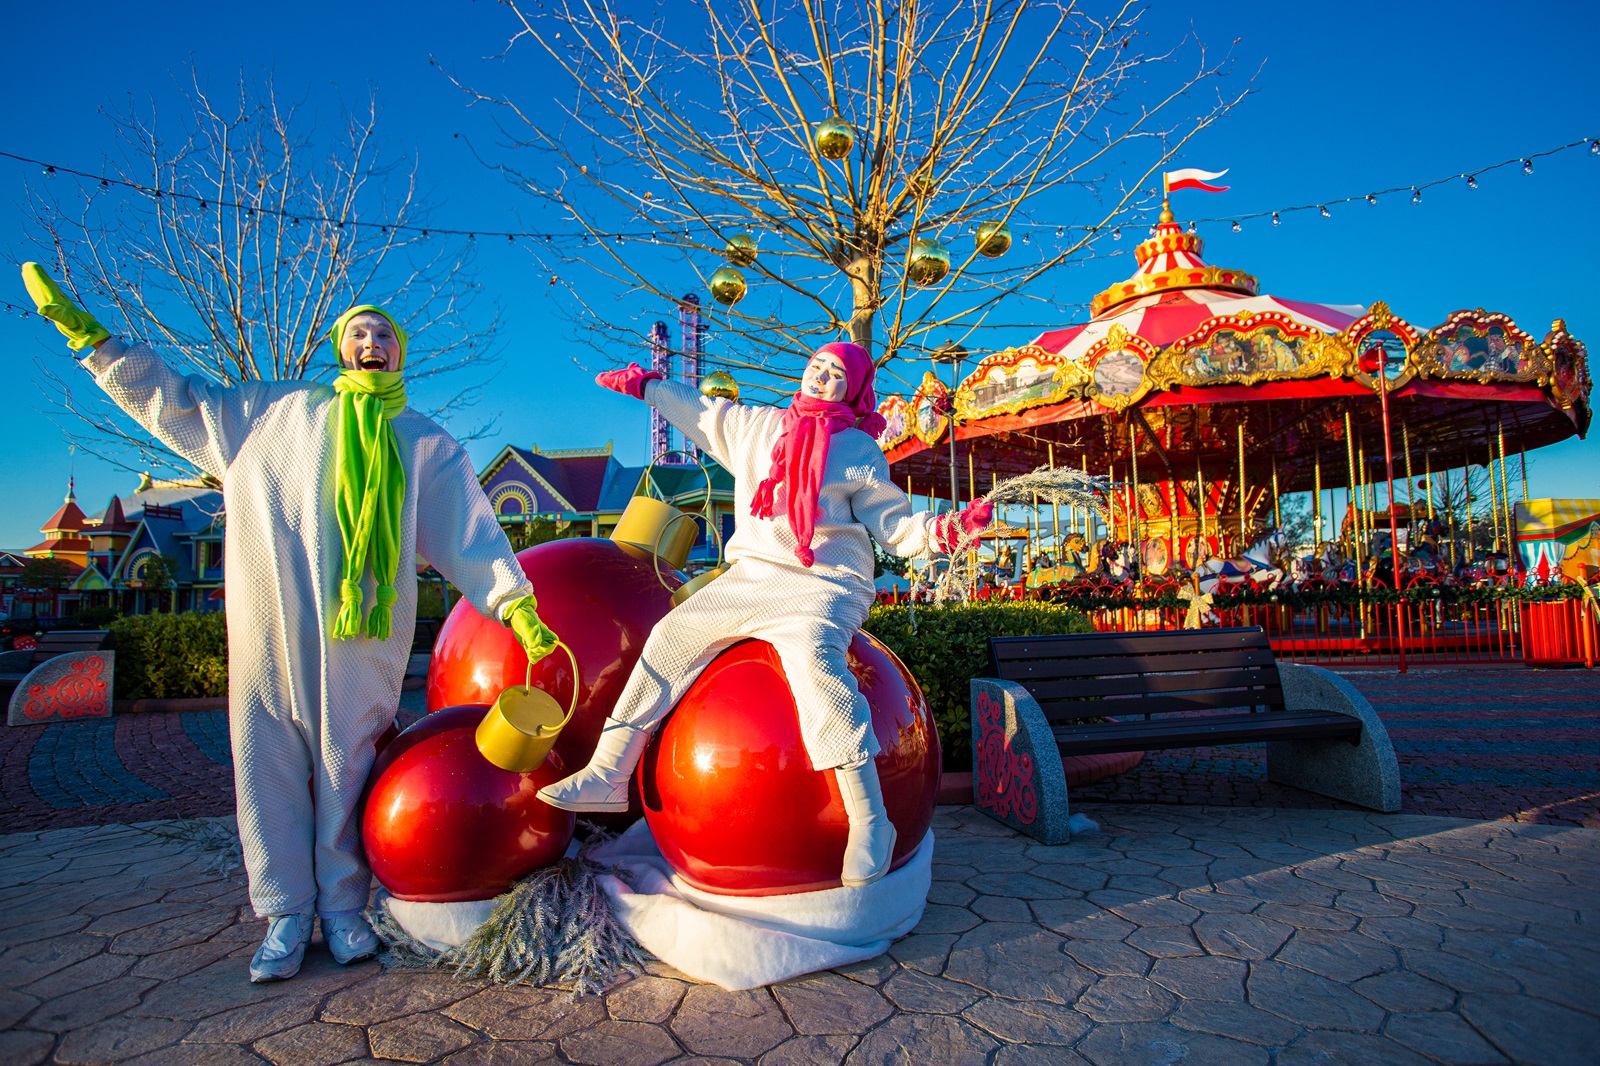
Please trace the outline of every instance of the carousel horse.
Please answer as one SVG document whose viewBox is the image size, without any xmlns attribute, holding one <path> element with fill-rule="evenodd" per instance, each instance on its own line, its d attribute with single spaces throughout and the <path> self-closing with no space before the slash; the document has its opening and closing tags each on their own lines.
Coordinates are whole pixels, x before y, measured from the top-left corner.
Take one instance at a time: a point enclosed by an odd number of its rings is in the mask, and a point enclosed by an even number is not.
<svg viewBox="0 0 1600 1066">
<path fill-rule="evenodd" d="M 1270 590 L 1277 588 L 1285 578 L 1285 572 L 1276 562 L 1288 540 L 1282 530 L 1270 527 L 1264 534 L 1247 548 L 1240 556 L 1224 560 L 1216 557 L 1209 558 L 1197 568 L 1202 593 L 1211 593 L 1220 583 L 1265 582 Z"/>
<path fill-rule="evenodd" d="M 1135 579 L 1135 572 L 1136 555 L 1131 544 L 1111 538 L 1107 538 L 1096 546 L 1100 562 L 1107 576 L 1115 583 L 1124 583 Z"/>
</svg>

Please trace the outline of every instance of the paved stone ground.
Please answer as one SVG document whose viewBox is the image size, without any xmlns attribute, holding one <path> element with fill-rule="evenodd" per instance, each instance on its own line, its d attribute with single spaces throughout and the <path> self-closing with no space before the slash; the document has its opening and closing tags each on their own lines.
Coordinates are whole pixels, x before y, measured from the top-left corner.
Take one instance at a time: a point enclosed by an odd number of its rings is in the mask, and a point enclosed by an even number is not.
<svg viewBox="0 0 1600 1066">
<path fill-rule="evenodd" d="M 1103 827 L 1062 846 L 1040 846 L 968 808 L 941 807 L 931 903 L 919 927 L 881 959 L 743 994 L 689 983 L 662 965 L 600 996 L 570 1001 L 557 992 L 460 983 L 445 975 L 385 972 L 374 962 L 341 969 L 316 946 L 299 978 L 278 985 L 250 986 L 245 965 L 263 927 L 250 917 L 237 871 L 224 877 L 213 856 L 174 836 L 173 822 L 0 836 L 0 1063 L 329 1064 L 344 1062 L 553 1063 L 653 1066 L 664 1063 L 1055 1064 L 1533 1063 L 1593 1064 L 1600 1032 L 1600 830 L 1328 810 L 1114 805 L 1082 806 Z"/>
<path fill-rule="evenodd" d="M 1349 670 L 1345 675 L 1371 699 L 1390 730 L 1399 755 L 1405 812 L 1600 827 L 1600 699 L 1595 699 L 1596 673 L 1584 670 L 1426 669 L 1402 675 L 1390 670 Z M 0 832 L 224 814 L 232 810 L 232 779 L 225 712 L 131 714 L 103 722 L 0 728 Z M 1332 800 L 1267 781 L 1263 747 L 1190 748 L 1150 754 L 1139 769 L 1072 792 L 1079 801 L 1353 809 Z M 423 692 L 410 690 L 402 697 L 401 722 L 407 725 L 423 712 Z"/>
</svg>

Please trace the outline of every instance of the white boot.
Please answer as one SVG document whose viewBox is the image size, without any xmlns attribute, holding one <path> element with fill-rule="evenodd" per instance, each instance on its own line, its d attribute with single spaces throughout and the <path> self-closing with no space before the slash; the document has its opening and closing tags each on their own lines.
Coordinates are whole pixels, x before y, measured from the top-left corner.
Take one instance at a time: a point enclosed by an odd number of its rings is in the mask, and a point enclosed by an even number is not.
<svg viewBox="0 0 1600 1066">
<path fill-rule="evenodd" d="M 888 872 L 896 836 L 895 826 L 888 819 L 874 760 L 870 758 L 858 766 L 834 768 L 849 821 L 849 834 L 843 862 L 842 883 L 845 887 L 859 887 L 875 882 Z"/>
<path fill-rule="evenodd" d="M 566 810 L 584 812 L 625 812 L 628 807 L 628 784 L 633 771 L 650 739 L 651 731 L 635 727 L 608 717 L 605 722 L 593 756 L 584 769 L 539 791 L 538 797 L 553 806 Z"/>
</svg>

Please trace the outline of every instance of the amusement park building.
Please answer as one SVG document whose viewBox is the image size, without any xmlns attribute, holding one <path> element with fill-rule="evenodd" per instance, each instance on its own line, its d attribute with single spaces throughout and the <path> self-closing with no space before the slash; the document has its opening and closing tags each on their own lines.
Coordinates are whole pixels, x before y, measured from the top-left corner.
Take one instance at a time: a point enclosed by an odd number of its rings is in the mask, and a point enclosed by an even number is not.
<svg viewBox="0 0 1600 1066">
<path fill-rule="evenodd" d="M 602 448 L 545 451 L 534 445 L 524 448 L 508 445 L 479 473 L 479 480 L 501 525 L 511 531 L 532 519 L 553 521 L 562 537 L 605 537 L 613 530 L 630 498 L 639 495 L 652 495 L 694 515 L 699 535 L 690 553 L 690 562 L 715 559 L 718 542 L 707 540 L 704 518 L 699 517 L 709 500 L 721 538 L 733 535 L 733 476 L 713 461 L 705 461 L 705 473 L 698 464 L 658 463 L 651 466 L 625 466 L 614 457 L 610 441 Z"/>
<path fill-rule="evenodd" d="M 0 553 L 0 607 L 14 618 L 74 617 L 90 607 L 113 607 L 124 613 L 142 613 L 157 606 L 157 593 L 144 587 L 144 575 L 152 557 L 163 554 L 174 561 L 174 588 L 159 600 L 177 610 L 217 610 L 222 605 L 222 492 L 194 481 L 158 481 L 145 474 L 136 490 L 125 500 L 114 494 L 102 512 L 90 517 L 79 508 L 71 482 L 63 505 L 42 526 L 43 541 L 25 550 Z M 61 588 L 22 588 L 21 570 L 28 559 L 58 559 L 68 565 L 67 581 Z"/>
</svg>

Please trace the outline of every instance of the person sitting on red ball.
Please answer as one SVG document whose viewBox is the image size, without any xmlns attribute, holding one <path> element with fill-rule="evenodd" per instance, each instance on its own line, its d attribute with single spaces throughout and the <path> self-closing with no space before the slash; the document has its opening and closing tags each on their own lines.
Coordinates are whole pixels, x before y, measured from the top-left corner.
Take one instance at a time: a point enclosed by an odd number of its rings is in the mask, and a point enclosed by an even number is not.
<svg viewBox="0 0 1600 1066">
<path fill-rule="evenodd" d="M 547 803 L 573 811 L 622 811 L 628 807 L 628 781 L 652 733 L 704 668 L 724 649 L 748 637 L 768 641 L 777 651 L 795 699 L 802 737 L 814 769 L 835 771 L 850 826 L 840 881 L 848 887 L 872 883 L 888 872 L 896 833 L 887 817 L 874 760 L 880 748 L 871 728 L 869 707 L 847 665 L 846 652 L 875 598 L 873 539 L 901 558 L 954 548 L 958 536 L 952 516 L 913 512 L 907 495 L 895 486 L 875 438 L 883 427 L 874 390 L 875 365 L 864 347 L 843 341 L 820 347 L 804 371 L 801 387 L 787 408 L 752 407 L 705 395 L 635 364 L 597 376 L 598 385 L 647 401 L 735 477 L 735 531 L 725 547 L 730 569 L 668 614 L 653 630 L 586 768 L 538 792 Z M 963 529 L 974 532 L 989 525 L 993 507 L 980 499 L 954 517 Z"/>
</svg>

